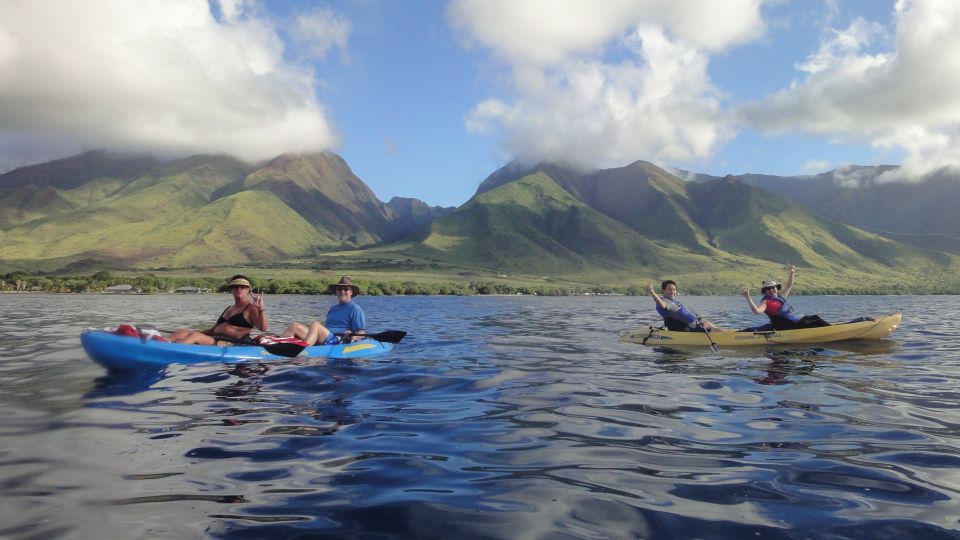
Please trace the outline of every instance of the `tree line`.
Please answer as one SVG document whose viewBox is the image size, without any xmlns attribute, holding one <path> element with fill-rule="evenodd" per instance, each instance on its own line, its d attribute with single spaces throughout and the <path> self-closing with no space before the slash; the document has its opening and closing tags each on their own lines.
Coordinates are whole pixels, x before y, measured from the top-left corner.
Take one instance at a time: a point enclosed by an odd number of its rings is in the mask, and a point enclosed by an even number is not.
<svg viewBox="0 0 960 540">
<path fill-rule="evenodd" d="M 23 272 L 4 274 L 0 280 L 0 291 L 13 292 L 83 293 L 93 294 L 105 292 L 108 287 L 122 284 L 131 286 L 130 292 L 145 294 L 173 293 L 180 287 L 196 287 L 202 290 L 227 292 L 223 279 L 202 277 L 171 277 L 146 274 L 133 276 L 115 275 L 105 270 L 88 276 L 68 276 L 34 275 Z M 425 282 L 359 279 L 354 282 L 361 288 L 364 295 L 377 296 L 408 295 L 518 295 L 565 296 L 591 294 L 625 294 L 623 290 L 599 286 L 568 286 L 557 284 L 546 284 L 542 286 L 514 285 L 488 280 L 475 280 L 467 282 Z M 296 280 L 251 278 L 252 288 L 270 294 L 329 294 L 329 287 L 338 279 L 300 279 Z"/>
<path fill-rule="evenodd" d="M 146 294 L 172 293 L 181 287 L 193 286 L 203 290 L 226 292 L 223 279 L 210 277 L 172 277 L 144 274 L 133 276 L 113 274 L 107 271 L 100 271 L 88 276 L 33 275 L 25 272 L 15 272 L 0 276 L 0 292 L 101 293 L 111 286 L 122 284 L 131 285 L 131 292 Z M 526 285 L 481 279 L 459 282 L 424 282 L 388 280 L 367 280 L 359 279 L 355 281 L 365 295 L 378 296 L 409 295 L 527 295 L 550 296 L 595 295 L 617 294 L 628 296 L 645 296 L 644 284 L 636 283 L 624 286 L 580 286 L 551 282 L 540 285 Z M 808 295 L 836 294 L 855 295 L 888 294 L 957 294 L 957 286 L 946 280 L 933 280 L 920 284 L 892 280 L 877 283 L 828 287 L 806 286 L 794 293 Z M 251 278 L 252 286 L 269 294 L 329 294 L 329 286 L 337 279 L 300 279 L 296 280 Z M 688 283 L 683 286 L 683 293 L 689 295 L 718 296 L 738 294 L 739 289 L 734 290 L 718 281 L 710 283 Z"/>
</svg>

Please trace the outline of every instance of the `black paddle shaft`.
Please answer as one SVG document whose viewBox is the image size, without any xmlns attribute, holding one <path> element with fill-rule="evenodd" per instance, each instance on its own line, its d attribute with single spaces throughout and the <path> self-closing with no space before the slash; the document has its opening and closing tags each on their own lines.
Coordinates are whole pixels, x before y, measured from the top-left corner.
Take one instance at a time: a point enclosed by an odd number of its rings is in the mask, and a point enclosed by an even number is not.
<svg viewBox="0 0 960 540">
<path fill-rule="evenodd" d="M 383 332 L 372 334 L 356 334 L 336 333 L 335 335 L 342 337 L 354 337 L 371 339 L 386 343 L 399 343 L 405 336 L 408 332 L 396 330 L 388 330 Z"/>
</svg>

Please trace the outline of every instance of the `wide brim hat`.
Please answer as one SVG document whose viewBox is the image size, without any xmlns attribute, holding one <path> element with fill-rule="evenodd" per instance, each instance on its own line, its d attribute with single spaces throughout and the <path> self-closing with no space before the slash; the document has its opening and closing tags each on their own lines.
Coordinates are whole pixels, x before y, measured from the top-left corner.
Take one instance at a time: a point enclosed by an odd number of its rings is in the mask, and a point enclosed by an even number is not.
<svg viewBox="0 0 960 540">
<path fill-rule="evenodd" d="M 348 276 L 343 276 L 338 283 L 332 284 L 328 287 L 331 293 L 335 293 L 338 286 L 351 286 L 353 297 L 361 294 L 360 288 L 352 282 L 352 280 Z"/>
<path fill-rule="evenodd" d="M 226 288 L 237 287 L 241 286 L 250 288 L 251 286 L 250 282 L 246 279 L 240 278 L 236 278 L 227 283 Z"/>
<path fill-rule="evenodd" d="M 778 291 L 782 289 L 782 285 L 774 279 L 767 279 L 762 281 L 761 291 L 766 290 L 764 289 L 775 287 Z"/>
</svg>

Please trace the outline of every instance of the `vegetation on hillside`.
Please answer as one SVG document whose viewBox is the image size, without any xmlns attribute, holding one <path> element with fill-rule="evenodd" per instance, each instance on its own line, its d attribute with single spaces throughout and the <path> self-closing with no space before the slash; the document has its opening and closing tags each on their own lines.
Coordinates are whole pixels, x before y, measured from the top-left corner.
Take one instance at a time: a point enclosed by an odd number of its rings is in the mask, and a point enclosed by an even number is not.
<svg viewBox="0 0 960 540">
<path fill-rule="evenodd" d="M 284 155 L 265 163 L 249 165 L 225 156 L 198 156 L 161 164 L 145 161 L 117 162 L 103 155 L 86 155 L 0 175 L 0 272 L 24 272 L 0 283 L 2 289 L 96 293 L 110 285 L 100 271 L 108 270 L 143 292 L 169 291 L 185 284 L 216 290 L 225 272 L 210 273 L 205 270 L 230 266 L 260 277 L 259 285 L 271 293 L 323 293 L 340 271 L 359 279 L 371 294 L 641 294 L 645 281 L 678 278 L 687 294 L 736 294 L 740 287 L 777 275 L 784 262 L 795 263 L 804 273 L 802 293 L 931 293 L 960 291 L 960 258 L 939 251 L 920 249 L 819 215 L 778 195 L 730 178 L 688 183 L 650 163 L 638 162 L 619 168 L 587 173 L 555 164 L 505 167 L 483 182 L 475 197 L 459 208 L 440 211 L 410 198 L 383 205 L 338 155 L 325 153 L 317 155 Z M 70 176 L 71 168 L 80 166 L 84 174 Z M 418 226 L 417 233 L 393 242 Z"/>
</svg>

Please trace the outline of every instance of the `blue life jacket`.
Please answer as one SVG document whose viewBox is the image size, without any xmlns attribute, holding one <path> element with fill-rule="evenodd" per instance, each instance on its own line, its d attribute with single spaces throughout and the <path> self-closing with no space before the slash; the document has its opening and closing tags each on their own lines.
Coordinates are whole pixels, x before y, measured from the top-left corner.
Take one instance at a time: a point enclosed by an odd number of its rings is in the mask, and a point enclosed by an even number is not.
<svg viewBox="0 0 960 540">
<path fill-rule="evenodd" d="M 664 323 L 668 330 L 675 331 L 691 331 L 697 329 L 698 315 L 688 309 L 678 301 L 662 298 L 663 302 L 667 305 L 667 309 L 662 308 L 659 304 L 656 304 L 656 311 L 664 318 Z"/>
<path fill-rule="evenodd" d="M 793 308 L 784 297 L 776 295 L 765 295 L 763 300 L 767 302 L 765 312 L 772 322 L 776 323 L 778 319 L 783 319 L 795 323 L 801 320 L 800 316 L 796 314 Z"/>
</svg>

